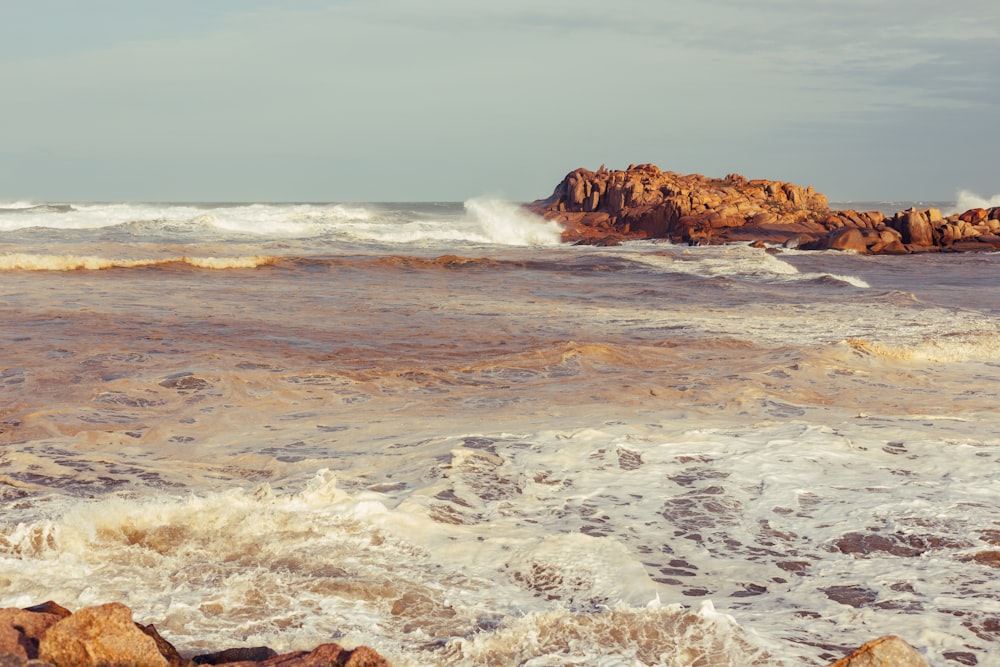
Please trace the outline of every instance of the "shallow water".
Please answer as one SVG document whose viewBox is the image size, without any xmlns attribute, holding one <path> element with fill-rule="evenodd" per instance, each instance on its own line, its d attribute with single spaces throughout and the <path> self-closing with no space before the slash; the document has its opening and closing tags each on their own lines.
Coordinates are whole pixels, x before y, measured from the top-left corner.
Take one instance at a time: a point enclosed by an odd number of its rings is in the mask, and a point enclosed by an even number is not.
<svg viewBox="0 0 1000 667">
<path fill-rule="evenodd" d="M 821 665 L 878 635 L 899 633 L 936 664 L 987 664 L 998 643 L 1000 532 L 996 464 L 1000 454 L 1000 299 L 994 287 L 998 255 L 878 257 L 727 247 L 690 248 L 650 242 L 607 248 L 561 246 L 548 226 L 499 201 L 466 205 L 89 205 L 0 213 L 3 327 L 0 331 L 0 606 L 25 606 L 51 598 L 71 609 L 119 599 L 186 653 L 265 643 L 281 652 L 333 640 L 371 645 L 400 665 Z"/>
</svg>

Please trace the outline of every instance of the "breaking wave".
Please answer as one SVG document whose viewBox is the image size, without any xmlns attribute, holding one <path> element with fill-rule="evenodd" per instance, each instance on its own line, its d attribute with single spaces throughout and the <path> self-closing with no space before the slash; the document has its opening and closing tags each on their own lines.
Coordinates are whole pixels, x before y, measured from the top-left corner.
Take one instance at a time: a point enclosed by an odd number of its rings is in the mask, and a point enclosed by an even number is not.
<svg viewBox="0 0 1000 667">
<path fill-rule="evenodd" d="M 195 268 L 221 270 L 226 269 L 244 269 L 273 264 L 277 260 L 268 256 L 221 257 L 193 257 L 187 256 L 153 259 L 130 259 L 93 256 L 61 255 L 43 255 L 16 253 L 0 256 L 0 271 L 56 271 L 99 270 L 115 268 L 140 268 L 173 264 L 184 264 Z"/>
<path fill-rule="evenodd" d="M 971 209 L 980 208 L 987 209 L 1000 206 L 1000 194 L 993 195 L 992 197 L 986 198 L 968 190 L 960 190 L 957 195 L 955 209 L 949 213 L 961 213 Z"/>
<path fill-rule="evenodd" d="M 466 201 L 464 205 L 467 212 L 479 225 L 486 240 L 492 243 L 508 245 L 541 246 L 558 245 L 561 241 L 562 230 L 558 223 L 547 221 L 517 205 L 500 199 L 484 198 L 477 198 Z"/>
<path fill-rule="evenodd" d="M 865 339 L 850 339 L 843 341 L 853 349 L 861 353 L 893 360 L 911 362 L 950 363 L 989 360 L 1000 360 L 1000 336 L 993 334 L 978 334 L 929 339 L 919 343 L 906 345 L 893 345 Z"/>
</svg>

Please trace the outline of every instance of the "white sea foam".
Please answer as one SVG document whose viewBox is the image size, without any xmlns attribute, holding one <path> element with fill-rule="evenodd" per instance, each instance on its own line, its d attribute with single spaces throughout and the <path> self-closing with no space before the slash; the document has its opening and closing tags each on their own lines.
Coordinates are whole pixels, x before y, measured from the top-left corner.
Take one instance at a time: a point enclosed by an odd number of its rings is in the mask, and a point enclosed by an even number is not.
<svg viewBox="0 0 1000 667">
<path fill-rule="evenodd" d="M 834 428 L 799 423 L 706 425 L 691 430 L 665 423 L 654 429 L 623 425 L 518 434 L 465 433 L 495 444 L 497 454 L 467 449 L 456 453 L 441 480 L 423 489 L 413 477 L 404 503 L 376 492 L 341 489 L 331 471 L 321 470 L 298 492 L 276 491 L 266 486 L 176 497 L 116 498 L 69 504 L 60 517 L 4 526 L 0 536 L 0 568 L 8 580 L 1 603 L 21 607 L 51 598 L 75 608 L 116 599 L 132 606 L 140 622 L 151 622 L 186 653 L 238 644 L 267 644 L 281 651 L 308 648 L 333 637 L 348 645 L 367 643 L 402 665 L 507 664 L 513 655 L 523 664 L 687 665 L 711 655 L 715 665 L 794 665 L 815 657 L 816 649 L 795 640 L 853 645 L 890 632 L 918 641 L 931 613 L 942 636 L 928 643 L 938 657 L 963 631 L 961 622 L 997 593 L 995 582 L 964 560 L 984 546 L 972 529 L 1000 519 L 991 500 L 999 490 L 990 471 L 1000 444 L 960 437 L 949 443 L 921 436 L 920 423 L 875 416 Z M 852 533 L 915 551 L 911 557 L 893 555 L 878 546 L 864 553 L 850 551 Z M 867 600 L 860 609 L 837 600 L 853 591 Z M 951 427 L 973 434 L 976 423 L 958 423 Z"/>
<path fill-rule="evenodd" d="M 982 331 L 972 331 L 963 333 L 952 333 L 946 337 L 930 337 L 904 345 L 861 339 L 851 339 L 844 342 L 853 348 L 870 354 L 889 359 L 927 363 L 952 363 L 972 361 L 991 361 L 1000 360 L 1000 333 Z"/>
<path fill-rule="evenodd" d="M 265 237 L 311 237 L 337 232 L 341 227 L 355 223 L 363 223 L 374 219 L 377 215 L 365 207 L 339 204 L 333 205 L 273 205 L 253 204 L 253 205 L 215 210 L 211 215 L 211 223 L 216 229 Z"/>
<path fill-rule="evenodd" d="M 189 655 L 239 644 L 301 650 L 329 640 L 373 646 L 398 665 L 505 665 L 516 655 L 525 665 L 823 665 L 874 636 L 899 633 L 939 665 L 957 651 L 986 664 L 995 647 L 997 523 L 999 301 L 991 286 L 1000 254 L 870 257 L 825 253 L 770 253 L 743 246 L 688 248 L 645 242 L 615 248 L 510 246 L 488 239 L 478 216 L 457 206 L 365 207 L 370 216 L 329 206 L 165 207 L 131 205 L 28 215 L 41 227 L 0 238 L 7 262 L 80 269 L 176 262 L 257 266 L 275 256 L 276 270 L 218 273 L 179 266 L 91 275 L 6 272 L 0 435 L 0 606 L 27 606 L 49 598 L 73 608 L 120 599 Z M 103 215 L 122 224 L 95 233 L 78 225 Z M 219 230 L 219 220 L 244 224 L 243 231 Z"/>
<path fill-rule="evenodd" d="M 638 252 L 628 255 L 636 261 L 660 268 L 667 272 L 682 273 L 706 277 L 724 277 L 791 282 L 830 279 L 865 290 L 871 286 L 860 277 L 811 272 L 803 273 L 791 264 L 762 249 L 743 244 L 692 248 L 672 246 L 667 250 L 652 252 L 640 246 L 629 246 Z"/>
<path fill-rule="evenodd" d="M 991 197 L 983 197 L 973 192 L 963 189 L 958 192 L 955 206 L 953 210 L 948 212 L 948 214 L 957 213 L 961 213 L 974 208 L 982 208 L 986 209 L 996 207 L 1000 207 L 1000 193 Z"/>
<path fill-rule="evenodd" d="M 0 255 L 0 271 L 55 271 L 100 270 L 115 268 L 137 268 L 179 263 L 205 269 L 237 269 L 254 268 L 273 263 L 275 258 L 266 256 L 216 257 L 185 256 L 149 259 L 134 259 L 93 256 L 27 254 L 23 253 L 10 253 Z"/>
<path fill-rule="evenodd" d="M 350 224 L 339 227 L 337 231 L 347 238 L 395 245 L 410 244 L 429 246 L 456 244 L 460 245 L 553 246 L 561 242 L 561 229 L 558 224 L 543 219 L 527 211 L 518 205 L 498 199 L 479 198 L 466 201 L 464 205 L 466 215 L 431 218 L 423 217 L 406 220 L 384 219 L 352 220 Z"/>
<path fill-rule="evenodd" d="M 522 207 L 507 201 L 491 198 L 475 198 L 465 202 L 466 211 L 478 222 L 485 237 L 489 242 L 507 245 L 518 245 L 537 246 L 556 245 L 561 242 L 561 227 L 555 222 L 546 220 L 529 212 Z"/>
</svg>

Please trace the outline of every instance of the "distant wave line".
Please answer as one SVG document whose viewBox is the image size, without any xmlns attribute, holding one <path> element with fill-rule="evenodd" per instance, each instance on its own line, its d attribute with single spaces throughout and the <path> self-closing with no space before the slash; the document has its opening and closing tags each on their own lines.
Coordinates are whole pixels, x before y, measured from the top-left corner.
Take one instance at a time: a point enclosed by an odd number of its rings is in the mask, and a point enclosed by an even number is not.
<svg viewBox="0 0 1000 667">
<path fill-rule="evenodd" d="M 276 258 L 271 256 L 201 257 L 183 256 L 154 259 L 130 259 L 93 256 L 61 255 L 46 255 L 15 253 L 0 256 L 0 271 L 54 271 L 99 270 L 115 268 L 141 268 L 171 264 L 185 264 L 196 268 L 217 270 L 254 268 L 274 264 Z"/>
</svg>

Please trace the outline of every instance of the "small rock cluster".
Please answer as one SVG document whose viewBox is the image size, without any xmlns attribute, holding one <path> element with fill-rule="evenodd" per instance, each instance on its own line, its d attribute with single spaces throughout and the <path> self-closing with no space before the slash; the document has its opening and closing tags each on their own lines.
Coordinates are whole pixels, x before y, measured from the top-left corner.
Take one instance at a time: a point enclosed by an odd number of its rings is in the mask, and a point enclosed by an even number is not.
<svg viewBox="0 0 1000 667">
<path fill-rule="evenodd" d="M 876 211 L 830 210 L 826 197 L 813 189 L 779 181 L 750 180 L 736 173 L 721 179 L 665 172 L 653 165 L 645 164 L 614 171 L 578 169 L 568 174 L 548 198 L 528 204 L 529 210 L 563 225 L 565 241 L 600 245 L 615 244 L 623 240 L 662 238 L 689 244 L 714 244 L 741 241 L 782 244 L 803 249 L 836 249 L 875 254 L 902 254 L 940 250 L 1000 250 L 1000 208 L 976 209 L 945 217 L 937 209 L 911 209 L 888 216 Z"/>
<path fill-rule="evenodd" d="M 372 649 L 363 646 L 350 650 L 333 643 L 324 644 L 311 651 L 299 651 L 280 655 L 268 647 L 237 648 L 185 658 L 150 625 L 144 626 L 133 621 L 132 610 L 118 602 L 82 609 L 73 613 L 52 601 L 25 609 L 0 609 L 0 667 L 194 667 L 198 665 L 225 665 L 229 667 L 389 667 L 389 662 Z"/>
</svg>

